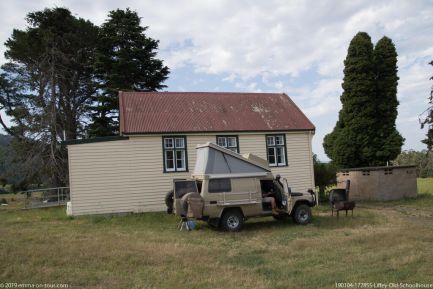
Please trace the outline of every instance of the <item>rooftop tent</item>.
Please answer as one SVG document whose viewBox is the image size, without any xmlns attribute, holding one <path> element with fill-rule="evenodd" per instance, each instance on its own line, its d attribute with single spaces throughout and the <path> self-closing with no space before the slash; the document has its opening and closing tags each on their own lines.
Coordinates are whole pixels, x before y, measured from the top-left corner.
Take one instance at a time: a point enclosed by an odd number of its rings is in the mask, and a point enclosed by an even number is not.
<svg viewBox="0 0 433 289">
<path fill-rule="evenodd" d="M 209 142 L 205 144 L 197 146 L 197 158 L 195 168 L 193 175 L 206 175 L 210 178 L 242 177 L 257 176 L 265 176 L 271 172 L 270 168 L 262 163 L 257 161 L 257 157 L 252 155 L 248 155 L 252 158 L 246 158 L 232 151 Z"/>
</svg>

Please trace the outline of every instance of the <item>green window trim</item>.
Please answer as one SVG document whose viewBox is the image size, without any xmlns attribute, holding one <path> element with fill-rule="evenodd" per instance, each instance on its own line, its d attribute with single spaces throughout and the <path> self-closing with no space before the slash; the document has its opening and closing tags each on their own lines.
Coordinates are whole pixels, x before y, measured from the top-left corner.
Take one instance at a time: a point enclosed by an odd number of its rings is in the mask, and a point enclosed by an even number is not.
<svg viewBox="0 0 433 289">
<path fill-rule="evenodd" d="M 231 150 L 237 153 L 240 153 L 239 143 L 239 139 L 238 135 L 216 135 L 216 144 L 220 146 Z M 235 142 L 235 144 L 232 143 Z"/>
<path fill-rule="evenodd" d="M 187 144 L 187 140 L 186 136 L 181 136 L 175 135 L 173 136 L 163 136 L 162 139 L 163 164 L 163 172 L 166 173 L 184 172 L 188 172 L 188 161 Z"/>
<path fill-rule="evenodd" d="M 266 148 L 266 152 L 268 163 L 270 167 L 284 167 L 288 166 L 287 154 L 286 135 L 284 134 L 267 134 L 265 136 Z"/>
</svg>

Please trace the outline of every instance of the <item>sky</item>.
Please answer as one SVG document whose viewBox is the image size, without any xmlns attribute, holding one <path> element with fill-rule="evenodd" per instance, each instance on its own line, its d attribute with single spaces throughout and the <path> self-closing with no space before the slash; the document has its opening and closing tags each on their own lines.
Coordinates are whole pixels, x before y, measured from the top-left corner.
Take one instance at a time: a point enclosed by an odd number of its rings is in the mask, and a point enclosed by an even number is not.
<svg viewBox="0 0 433 289">
<path fill-rule="evenodd" d="M 383 36 L 391 37 L 396 46 L 398 57 L 399 83 L 397 96 L 400 103 L 398 109 L 397 128 L 406 140 L 403 149 L 421 150 L 426 147 L 421 142 L 427 130 L 421 130 L 418 117 L 428 106 L 428 98 L 433 81 L 428 79 L 433 75 L 433 66 L 428 64 L 433 58 L 433 1 L 400 1 L 299 1 L 277 0 L 256 1 L 232 0 L 157 0 L 151 1 L 109 0 L 105 1 L 61 0 L 30 1 L 26 0 L 1 0 L 0 5 L 0 43 L 5 43 L 14 28 L 22 29 L 26 27 L 25 17 L 27 13 L 49 7 L 65 7 L 70 9 L 74 15 L 87 19 L 98 25 L 105 22 L 109 10 L 129 8 L 137 12 L 142 19 L 142 26 L 148 26 L 147 35 L 160 41 L 158 55 L 171 70 L 167 83 L 166 91 L 282 92 L 288 94 L 316 126 L 316 132 L 313 141 L 313 150 L 323 162 L 328 160 L 322 148 L 323 137 L 333 129 L 341 106 L 340 100 L 344 63 L 350 41 L 358 31 L 368 32 L 374 44 Z M 0 63 L 3 64 L 5 47 L 0 45 Z"/>
</svg>

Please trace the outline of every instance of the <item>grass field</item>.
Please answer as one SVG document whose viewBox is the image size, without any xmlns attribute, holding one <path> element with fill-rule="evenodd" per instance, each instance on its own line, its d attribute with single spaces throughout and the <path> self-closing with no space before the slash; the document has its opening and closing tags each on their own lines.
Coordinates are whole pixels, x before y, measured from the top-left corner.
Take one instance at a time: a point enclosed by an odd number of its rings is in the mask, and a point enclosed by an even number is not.
<svg viewBox="0 0 433 289">
<path fill-rule="evenodd" d="M 433 178 L 419 178 L 418 180 L 417 178 L 417 183 L 418 193 L 423 194 L 427 193 L 428 194 L 433 194 Z"/>
<path fill-rule="evenodd" d="M 433 283 L 433 194 L 423 194 L 416 199 L 385 203 L 360 204 L 353 217 L 331 217 L 327 207 L 315 208 L 313 223 L 303 227 L 295 225 L 291 221 L 277 222 L 270 218 L 248 220 L 244 231 L 237 233 L 227 233 L 209 228 L 206 224 L 200 222 L 197 230 L 188 232 L 176 230 L 178 218 L 160 213 L 151 213 L 109 217 L 88 216 L 72 218 L 65 216 L 64 208 L 58 208 L 18 211 L 0 211 L 0 283 L 12 282 L 33 284 L 38 283 L 68 283 L 70 288 L 225 288 L 335 288 L 335 282 L 416 282 Z"/>
<path fill-rule="evenodd" d="M 197 230 L 190 232 L 177 232 L 177 218 L 160 213 L 151 213 L 109 217 L 93 216 L 71 218 L 66 216 L 63 208 L 56 208 L 20 211 L 0 210 L 0 284 L 9 282 L 33 284 L 50 283 L 68 284 L 70 288 L 273 288 L 335 288 L 335 282 L 383 282 L 433 283 L 433 179 L 418 179 L 418 198 L 391 202 L 359 204 L 354 217 L 331 217 L 327 207 L 315 207 L 313 223 L 303 227 L 295 225 L 291 221 L 277 222 L 269 218 L 248 220 L 244 231 L 237 233 L 223 233 L 199 222 Z"/>
<path fill-rule="evenodd" d="M 16 193 L 18 194 L 1 194 L 0 196 L 0 200 L 4 199 L 5 200 L 7 201 L 7 206 L 2 206 L 1 205 L 0 210 L 11 209 L 20 209 L 25 208 L 26 195 L 24 194 Z"/>
</svg>

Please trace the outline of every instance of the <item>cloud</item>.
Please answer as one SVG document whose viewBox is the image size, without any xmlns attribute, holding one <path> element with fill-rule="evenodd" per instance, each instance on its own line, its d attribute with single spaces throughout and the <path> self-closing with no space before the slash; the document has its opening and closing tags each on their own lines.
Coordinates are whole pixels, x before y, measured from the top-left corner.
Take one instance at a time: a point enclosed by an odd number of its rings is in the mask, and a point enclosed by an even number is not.
<svg viewBox="0 0 433 289">
<path fill-rule="evenodd" d="M 337 114 L 341 107 L 341 104 L 339 98 L 342 92 L 341 83 L 341 79 L 337 78 L 332 79 L 323 79 L 319 81 L 319 83 L 310 90 L 307 90 L 303 98 L 307 100 L 304 101 L 305 105 L 304 111 L 309 117 L 314 118 L 327 114 Z"/>
<path fill-rule="evenodd" d="M 65 6 L 79 16 L 100 24 L 104 21 L 109 10 L 130 7 L 142 17 L 142 24 L 150 27 L 146 34 L 160 40 L 159 56 L 163 58 L 172 71 L 172 78 L 176 78 L 176 74 L 188 71 L 195 77 L 211 76 L 207 88 L 213 90 L 282 91 L 288 93 L 295 101 L 318 126 L 317 138 L 323 135 L 333 128 L 340 106 L 341 84 L 347 48 L 352 37 L 359 31 L 367 31 L 375 42 L 385 35 L 394 40 L 399 56 L 399 74 L 400 78 L 398 97 L 400 101 L 398 124 L 400 130 L 406 138 L 416 138 L 411 144 L 415 148 L 421 148 L 417 143 L 423 136 L 421 130 L 415 131 L 417 124 L 413 118 L 423 110 L 431 83 L 428 79 L 433 73 L 428 63 L 433 57 L 433 39 L 429 37 L 433 27 L 433 10 L 431 2 L 419 0 L 409 1 L 379 1 L 375 0 L 359 1 L 295 1 L 277 0 L 259 1 L 237 0 L 182 0 L 178 1 L 158 0 L 136 1 L 128 0 L 120 1 L 50 0 L 40 1 L 13 0 L 0 2 L 0 41 L 4 42 L 14 28 L 23 28 L 25 24 L 24 17 L 27 12 L 55 6 Z M 195 81 L 169 88 L 173 90 L 195 90 Z M 313 149 L 323 156 L 323 150 L 320 145 Z M 0 47 L 0 53 L 4 52 L 4 47 Z M 201 87 L 205 86 L 205 81 L 200 83 Z"/>
<path fill-rule="evenodd" d="M 86 1 L 82 0 L 29 2 L 30 1 L 2 1 L 2 11 L 11 10 L 6 17 L 2 17 L 1 39 L 5 40 L 13 27 L 23 27 L 25 13 L 48 6 L 66 6 L 79 16 L 90 19 L 97 24 L 103 22 L 110 9 L 130 7 L 138 12 L 142 19 L 143 25 L 149 25 L 148 34 L 160 40 L 161 54 L 173 70 L 191 64 L 198 73 L 217 74 L 233 74 L 243 79 L 249 79 L 269 70 L 275 75 L 288 75 L 295 77 L 305 71 L 313 69 L 325 77 L 330 77 L 341 74 L 348 43 L 355 33 L 361 30 L 369 32 L 376 40 L 384 34 L 391 36 L 402 49 L 409 62 L 415 58 L 432 52 L 433 42 L 430 38 L 417 32 L 426 27 L 433 27 L 433 14 L 424 1 L 356 1 L 345 1 L 338 4 L 330 1 L 294 1 L 271 0 L 267 1 L 231 1 L 227 0 L 213 1 L 139 1 Z M 411 45 L 415 42 L 423 45 Z M 187 40 L 189 45 L 183 45 Z"/>
</svg>

